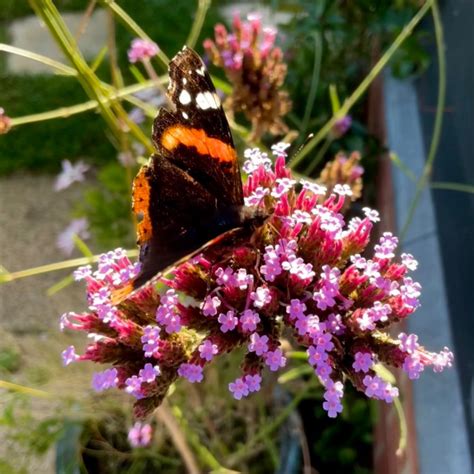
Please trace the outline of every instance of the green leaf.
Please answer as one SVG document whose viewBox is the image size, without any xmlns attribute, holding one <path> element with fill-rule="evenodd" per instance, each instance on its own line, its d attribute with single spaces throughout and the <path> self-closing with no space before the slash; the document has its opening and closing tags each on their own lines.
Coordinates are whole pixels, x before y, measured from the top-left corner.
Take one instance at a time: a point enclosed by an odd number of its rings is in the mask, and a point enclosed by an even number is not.
<svg viewBox="0 0 474 474">
<path fill-rule="evenodd" d="M 77 422 L 65 421 L 63 434 L 56 444 L 56 474 L 80 474 L 79 442 L 83 430 L 83 426 Z"/>
</svg>

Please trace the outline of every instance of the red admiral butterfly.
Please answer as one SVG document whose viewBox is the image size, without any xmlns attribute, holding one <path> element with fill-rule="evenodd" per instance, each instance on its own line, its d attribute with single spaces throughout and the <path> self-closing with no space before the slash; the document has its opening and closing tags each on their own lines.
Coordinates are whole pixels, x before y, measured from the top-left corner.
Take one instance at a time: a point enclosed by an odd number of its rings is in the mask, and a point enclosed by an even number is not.
<svg viewBox="0 0 474 474">
<path fill-rule="evenodd" d="M 170 80 L 168 94 L 174 110 L 160 109 L 154 121 L 152 136 L 157 152 L 140 170 L 134 180 L 132 206 L 139 221 L 137 234 L 140 253 L 141 271 L 131 284 L 117 293 L 115 300 L 121 300 L 131 291 L 150 281 L 155 281 L 167 270 L 206 248 L 244 233 L 263 220 L 263 216 L 256 215 L 244 206 L 242 185 L 237 155 L 228 123 L 214 86 L 205 65 L 197 53 L 185 46 L 171 61 L 169 67 Z"/>
</svg>

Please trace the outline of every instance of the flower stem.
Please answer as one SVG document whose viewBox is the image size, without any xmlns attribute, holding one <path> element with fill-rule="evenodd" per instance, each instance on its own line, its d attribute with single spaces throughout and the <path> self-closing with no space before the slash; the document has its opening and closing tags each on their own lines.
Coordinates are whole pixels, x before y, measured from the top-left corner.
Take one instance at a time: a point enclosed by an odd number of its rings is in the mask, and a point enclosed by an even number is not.
<svg viewBox="0 0 474 474">
<path fill-rule="evenodd" d="M 65 118 L 92 110 L 96 109 L 99 105 L 97 100 L 88 100 L 90 101 L 68 107 L 63 107 L 50 111 L 27 115 L 10 119 L 12 127 L 49 120 L 61 118 Z M 128 100 L 127 97 L 137 92 L 154 87 L 155 83 L 152 81 L 146 81 L 145 83 L 132 85 L 116 91 L 107 98 L 106 97 L 105 102 L 109 102 L 121 98 Z M 142 102 L 133 99 L 129 101 L 135 105 L 142 106 Z M 149 114 L 153 112 L 151 108 L 144 110 Z"/>
<path fill-rule="evenodd" d="M 284 409 L 279 414 L 272 423 L 270 423 L 265 426 L 244 445 L 229 457 L 227 464 L 230 466 L 234 466 L 239 465 L 246 456 L 249 448 L 254 446 L 275 430 L 290 416 L 293 411 L 314 387 L 312 384 L 308 384 L 305 389 L 300 391 Z"/>
<path fill-rule="evenodd" d="M 300 129 L 301 137 L 305 136 L 308 128 L 308 124 L 310 119 L 313 108 L 317 90 L 319 82 L 321 63 L 322 57 L 322 43 L 321 36 L 319 32 L 315 32 L 314 35 L 314 61 L 313 70 L 310 89 L 308 96 L 307 103 L 304 114 Z"/>
<path fill-rule="evenodd" d="M 0 42 L 0 51 L 6 52 L 27 58 L 31 60 L 36 61 L 56 69 L 59 73 L 70 76 L 77 76 L 77 71 L 73 68 L 62 63 L 45 56 L 20 48 L 9 45 Z"/>
<path fill-rule="evenodd" d="M 416 26 L 428 11 L 432 5 L 434 0 L 427 0 L 420 9 L 403 29 L 394 41 L 368 74 L 351 95 L 350 97 L 346 99 L 340 110 L 340 114 L 331 118 L 305 146 L 298 155 L 291 163 L 292 168 L 296 167 L 309 152 L 320 142 L 324 139 L 331 130 L 337 120 L 342 116 L 347 115 L 352 107 L 362 96 L 367 90 L 370 85 L 386 65 L 406 38 L 410 36 Z"/>
<path fill-rule="evenodd" d="M 110 9 L 125 26 L 132 32 L 139 37 L 148 41 L 153 42 L 153 41 L 145 32 L 114 0 L 99 0 L 101 4 Z M 164 68 L 167 68 L 169 61 L 169 59 L 161 49 L 157 52 L 157 56 Z"/>
<path fill-rule="evenodd" d="M 190 47 L 190 48 L 194 48 L 201 32 L 207 12 L 211 4 L 211 0 L 198 0 L 198 7 L 196 12 L 194 21 L 190 32 L 186 41 L 186 45 Z"/>
<path fill-rule="evenodd" d="M 23 278 L 41 274 L 76 267 L 98 261 L 100 256 L 101 255 L 94 255 L 91 257 L 84 257 L 53 263 L 15 272 L 6 272 L 0 273 L 0 284 Z M 138 256 L 138 250 L 130 250 L 126 252 L 127 256 L 132 257 Z"/>
<path fill-rule="evenodd" d="M 435 30 L 435 34 L 437 49 L 439 82 L 438 83 L 438 98 L 432 138 L 427 159 L 421 175 L 417 181 L 415 195 L 410 205 L 407 216 L 400 233 L 400 241 L 403 241 L 406 236 L 409 227 L 413 219 L 415 211 L 417 207 L 423 191 L 427 184 L 431 175 L 434 162 L 438 148 L 441 134 L 446 94 L 446 72 L 445 49 L 443 27 L 438 6 L 437 0 L 432 0 L 431 7 Z"/>
</svg>

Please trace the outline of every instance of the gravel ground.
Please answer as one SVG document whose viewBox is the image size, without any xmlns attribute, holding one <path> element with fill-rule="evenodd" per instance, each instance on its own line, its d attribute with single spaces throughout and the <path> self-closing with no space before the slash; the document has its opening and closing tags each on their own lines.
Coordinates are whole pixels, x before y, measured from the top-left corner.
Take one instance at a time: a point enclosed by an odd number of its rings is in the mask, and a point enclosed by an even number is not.
<svg viewBox="0 0 474 474">
<path fill-rule="evenodd" d="M 46 176 L 18 175 L 0 179 L 0 264 L 11 272 L 68 259 L 55 246 L 56 237 L 68 224 L 71 218 L 70 212 L 73 201 L 80 196 L 80 185 L 73 185 L 71 189 L 60 192 L 53 191 L 54 178 Z M 0 324 L 4 329 L 17 333 L 34 333 L 57 328 L 58 317 L 65 311 L 74 309 L 79 310 L 84 307 L 85 300 L 83 287 L 76 283 L 51 296 L 46 295 L 47 289 L 68 275 L 69 271 L 60 271 L 17 280 L 0 286 Z M 72 256 L 81 256 L 76 253 Z"/>
</svg>

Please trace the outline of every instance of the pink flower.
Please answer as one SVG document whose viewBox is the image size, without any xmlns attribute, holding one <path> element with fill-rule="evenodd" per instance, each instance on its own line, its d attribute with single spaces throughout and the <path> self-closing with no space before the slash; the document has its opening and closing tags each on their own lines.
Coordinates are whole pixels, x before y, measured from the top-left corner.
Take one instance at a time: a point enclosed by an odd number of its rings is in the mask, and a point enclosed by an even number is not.
<svg viewBox="0 0 474 474">
<path fill-rule="evenodd" d="M 214 316 L 218 313 L 217 309 L 220 307 L 221 303 L 220 299 L 216 296 L 207 296 L 202 305 L 201 306 L 202 311 L 204 316 Z"/>
<path fill-rule="evenodd" d="M 62 352 L 62 355 L 63 365 L 66 366 L 73 362 L 78 360 L 79 358 L 75 351 L 75 347 L 71 345 L 66 349 Z"/>
<path fill-rule="evenodd" d="M 255 331 L 260 320 L 259 314 L 249 308 L 242 313 L 240 317 L 240 322 L 243 331 L 247 332 L 251 332 Z"/>
<path fill-rule="evenodd" d="M 68 188 L 72 183 L 77 182 L 83 182 L 85 178 L 85 173 L 91 168 L 81 160 L 80 160 L 73 164 L 68 160 L 62 160 L 62 169 L 61 173 L 57 176 L 56 181 L 54 187 L 55 191 L 59 191 Z"/>
<path fill-rule="evenodd" d="M 356 352 L 354 356 L 354 362 L 352 366 L 356 372 L 362 372 L 367 373 L 374 363 L 372 354 L 365 352 Z"/>
<path fill-rule="evenodd" d="M 249 388 L 247 384 L 244 380 L 243 378 L 239 378 L 234 381 L 235 382 L 229 383 L 229 390 L 232 394 L 235 399 L 239 400 L 243 397 L 246 397 L 249 393 Z"/>
<path fill-rule="evenodd" d="M 131 446 L 135 448 L 140 447 L 145 447 L 149 445 L 151 441 L 152 435 L 152 429 L 151 425 L 146 423 L 136 422 L 130 430 L 128 434 L 128 439 Z"/>
<path fill-rule="evenodd" d="M 271 371 L 276 371 L 280 368 L 285 367 L 287 358 L 283 356 L 281 349 L 277 349 L 273 351 L 267 351 L 264 356 L 265 362 Z"/>
<path fill-rule="evenodd" d="M 236 327 L 238 323 L 238 319 L 235 315 L 234 311 L 230 310 L 226 313 L 221 313 L 218 318 L 218 321 L 221 325 L 221 331 L 224 333 L 231 331 Z"/>
<path fill-rule="evenodd" d="M 132 41 L 130 49 L 128 51 L 128 58 L 131 63 L 135 63 L 140 61 L 148 60 L 159 53 L 159 48 L 157 44 L 153 42 L 143 39 L 137 38 Z"/>
<path fill-rule="evenodd" d="M 113 368 L 112 369 L 108 369 L 103 372 L 99 373 L 95 373 L 93 376 L 92 385 L 95 391 L 99 392 L 108 389 L 116 387 L 118 382 L 117 373 L 118 375 L 117 369 Z"/>
<path fill-rule="evenodd" d="M 201 382 L 203 379 L 203 368 L 199 365 L 187 363 L 182 363 L 178 370 L 178 375 L 187 379 L 190 383 Z"/>
<path fill-rule="evenodd" d="M 255 292 L 252 292 L 250 296 L 254 303 L 253 303 L 256 308 L 262 308 L 271 302 L 271 294 L 268 288 L 268 287 L 263 286 L 256 288 Z"/>
<path fill-rule="evenodd" d="M 311 184 L 303 184 L 303 191 L 293 185 L 290 171 L 284 165 L 285 149 L 274 149 L 277 158 L 273 168 L 254 152 L 250 153 L 262 161 L 243 185 L 245 198 L 259 187 L 268 190 L 259 208 L 267 216 L 262 226 L 236 237 L 222 248 L 218 246 L 203 249 L 203 253 L 176 267 L 173 278 L 162 278 L 162 284 L 171 287 L 164 294 L 153 285 L 145 285 L 117 304 L 116 298 L 139 272 L 139 264 L 132 263 L 122 249 L 100 255 L 97 270 L 87 266 L 76 270 L 74 277 L 86 285 L 88 310 L 83 313 L 68 312 L 61 317 L 60 328 L 87 332 L 91 339 L 84 353 L 78 356 L 72 346 L 62 352 L 65 365 L 77 360 L 108 364 L 106 370 L 94 376 L 93 385 L 98 390 L 116 387 L 135 397 L 135 417 L 144 418 L 158 406 L 172 383 L 180 376 L 193 383 L 203 381 L 203 367 L 217 355 L 245 350 L 241 376 L 228 386 L 235 399 L 241 399 L 260 389 L 264 367 L 275 372 L 287 363 L 281 347 L 282 337 L 307 351 L 308 363 L 325 388 L 323 406 L 331 418 L 342 411 L 343 380 L 347 380 L 369 397 L 390 402 L 399 394 L 397 389 L 377 376 L 373 369 L 374 362 L 404 370 L 411 379 L 418 378 L 427 366 L 438 372 L 453 365 L 453 355 L 446 347 L 440 353 L 428 352 L 413 334 L 392 335 L 394 323 L 411 315 L 419 304 L 421 286 L 405 275 L 413 264 L 413 257 L 405 255 L 398 263 L 395 259 L 397 238 L 386 232 L 372 253 L 368 250 L 373 217 L 346 219 L 341 212 L 348 198 L 345 188 L 327 196 Z M 292 187 L 280 195 L 282 186 Z"/>
<path fill-rule="evenodd" d="M 254 352 L 259 356 L 263 355 L 264 353 L 268 351 L 268 344 L 269 338 L 265 335 L 261 336 L 257 333 L 253 333 L 250 337 L 250 341 L 251 341 L 248 347 L 248 348 L 250 352 Z"/>
<path fill-rule="evenodd" d="M 207 361 L 211 361 L 214 357 L 219 352 L 218 347 L 215 343 L 214 345 L 210 340 L 205 340 L 198 348 L 201 358 L 205 359 Z"/>
</svg>

